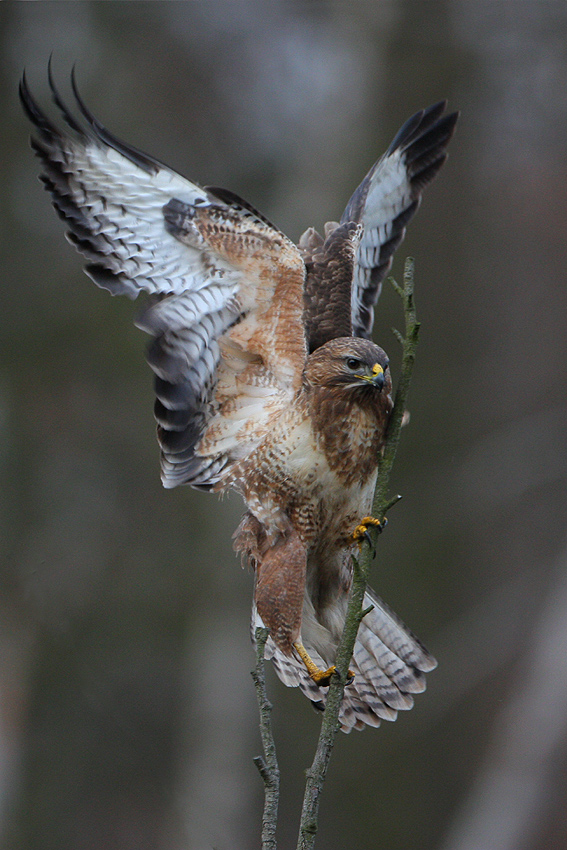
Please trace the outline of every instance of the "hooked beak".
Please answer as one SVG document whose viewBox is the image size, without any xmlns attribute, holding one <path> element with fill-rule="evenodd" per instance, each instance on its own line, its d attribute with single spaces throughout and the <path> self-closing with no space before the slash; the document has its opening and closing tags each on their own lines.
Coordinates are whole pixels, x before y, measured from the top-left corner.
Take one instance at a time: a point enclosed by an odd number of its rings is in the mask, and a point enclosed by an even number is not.
<svg viewBox="0 0 567 850">
<path fill-rule="evenodd" d="M 368 376 L 359 376 L 363 379 L 371 383 L 380 391 L 383 389 L 385 381 L 385 377 L 383 368 L 377 363 L 372 367 L 372 374 Z"/>
</svg>

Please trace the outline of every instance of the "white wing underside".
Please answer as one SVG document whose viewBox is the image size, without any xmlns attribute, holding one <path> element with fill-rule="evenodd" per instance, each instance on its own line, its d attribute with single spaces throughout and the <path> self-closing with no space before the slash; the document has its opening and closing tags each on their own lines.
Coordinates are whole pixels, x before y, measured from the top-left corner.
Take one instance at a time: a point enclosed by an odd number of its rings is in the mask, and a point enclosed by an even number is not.
<svg viewBox="0 0 567 850">
<path fill-rule="evenodd" d="M 223 470 L 235 459 L 250 451 L 265 436 L 271 417 L 292 399 L 300 379 L 305 353 L 302 313 L 303 261 L 296 246 L 235 195 L 228 200 L 202 188 L 114 138 L 91 115 L 76 95 L 88 131 L 70 114 L 54 89 L 54 98 L 75 133 L 63 134 L 46 118 L 30 96 L 24 81 L 21 89 L 25 107 L 40 132 L 33 143 L 44 164 L 43 179 L 54 198 L 54 206 L 70 226 L 68 238 L 89 261 L 84 271 L 103 289 L 135 299 L 142 291 L 149 296 L 135 323 L 154 337 L 147 358 L 156 375 L 156 415 L 162 451 L 162 480 L 166 488 L 187 482 L 210 488 L 222 477 Z M 277 288 L 283 308 L 277 314 L 270 308 Z"/>
<path fill-rule="evenodd" d="M 403 152 L 398 149 L 386 156 L 377 163 L 370 182 L 370 186 L 366 199 L 363 221 L 364 227 L 363 234 L 358 247 L 351 296 L 351 307 L 353 317 L 358 314 L 363 297 L 368 287 L 370 273 L 381 265 L 380 255 L 389 242 L 405 225 L 400 225 L 400 216 L 405 212 L 411 218 L 420 203 L 416 201 L 405 164 Z M 402 240 L 405 230 L 403 230 L 398 241 Z"/>
<path fill-rule="evenodd" d="M 197 401 L 206 406 L 210 424 L 196 454 L 212 461 L 203 463 L 192 477 L 193 484 L 216 483 L 222 470 L 232 461 L 248 454 L 267 432 L 269 421 L 292 398 L 295 388 L 290 368 L 287 374 L 280 359 L 246 348 L 258 323 L 256 295 L 259 283 L 252 268 L 242 269 L 205 246 L 196 249 L 178 240 L 164 229 L 163 207 L 174 198 L 191 209 L 223 206 L 196 185 L 164 169 L 151 176 L 148 188 L 148 176 L 111 148 L 99 149 L 94 143 L 83 151 L 84 164 L 75 162 L 81 184 L 74 180 L 77 201 L 89 216 L 94 235 L 109 241 L 108 268 L 116 268 L 121 292 L 135 299 L 142 290 L 153 296 L 135 324 L 160 339 L 160 356 L 149 360 L 157 376 L 171 385 L 188 385 Z M 162 479 L 165 487 L 174 486 L 186 477 L 185 457 L 166 449 L 162 455 Z M 106 281 L 103 273 L 86 269 L 96 283 L 116 292 L 116 276 Z M 102 190 L 105 194 L 105 203 L 97 199 L 91 206 L 91 199 Z M 120 185 L 119 203 L 113 200 L 116 185 Z M 159 399 L 167 407 L 169 399 Z"/>
</svg>

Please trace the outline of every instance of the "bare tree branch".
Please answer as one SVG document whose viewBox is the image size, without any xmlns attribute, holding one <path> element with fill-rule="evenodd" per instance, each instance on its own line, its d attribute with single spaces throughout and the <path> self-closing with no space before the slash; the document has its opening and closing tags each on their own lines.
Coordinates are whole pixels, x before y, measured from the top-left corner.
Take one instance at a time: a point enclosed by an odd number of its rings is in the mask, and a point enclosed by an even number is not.
<svg viewBox="0 0 567 850">
<path fill-rule="evenodd" d="M 259 771 L 264 783 L 265 798 L 262 825 L 262 850 L 276 850 L 276 833 L 279 797 L 279 785 L 280 775 L 277 761 L 275 744 L 271 728 L 270 718 L 272 706 L 268 699 L 265 682 L 264 649 L 269 633 L 269 629 L 258 627 L 255 632 L 256 646 L 256 666 L 252 674 L 256 690 L 260 714 L 260 728 L 264 757 L 258 756 L 253 759 Z"/>
</svg>

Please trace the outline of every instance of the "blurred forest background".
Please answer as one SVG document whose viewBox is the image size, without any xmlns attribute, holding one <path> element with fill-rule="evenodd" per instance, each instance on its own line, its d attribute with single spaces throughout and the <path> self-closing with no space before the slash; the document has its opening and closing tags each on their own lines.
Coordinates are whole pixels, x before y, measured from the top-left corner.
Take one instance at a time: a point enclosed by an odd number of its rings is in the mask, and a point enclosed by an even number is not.
<svg viewBox="0 0 567 850">
<path fill-rule="evenodd" d="M 440 664 L 412 711 L 391 724 L 338 739 L 323 799 L 318 847 L 328 850 L 563 850 L 567 845 L 567 578 L 566 564 L 567 388 L 567 7 L 564 2 L 497 1 L 269 2 L 7 2 L 0 5 L 2 313 L 0 347 L 0 845 L 7 850 L 239 850 L 258 846 L 263 790 L 251 757 L 260 751 L 248 627 L 252 580 L 231 551 L 231 534 L 242 511 L 239 501 L 160 487 L 154 432 L 152 378 L 144 359 L 145 338 L 131 323 L 136 306 L 98 290 L 85 276 L 39 183 L 16 87 L 24 65 L 32 91 L 49 108 L 45 66 L 52 51 L 56 78 L 66 94 L 73 62 L 85 101 L 108 129 L 200 183 L 226 186 L 248 199 L 295 240 L 307 226 L 339 217 L 350 194 L 408 116 L 443 97 L 463 112 L 448 163 L 430 189 L 395 261 L 394 274 L 400 279 L 405 255 L 415 256 L 418 312 L 424 326 L 410 399 L 411 423 L 404 433 L 391 487 L 404 495 L 380 541 L 371 583 L 436 655 Z M 320 721 L 299 692 L 285 689 L 268 671 L 283 782 L 280 824 L 281 847 L 294 847 L 305 769 L 311 762 Z M 378 309 L 374 336 L 399 364 L 398 347 L 390 329 L 403 323 L 399 303 L 388 287 Z"/>
</svg>

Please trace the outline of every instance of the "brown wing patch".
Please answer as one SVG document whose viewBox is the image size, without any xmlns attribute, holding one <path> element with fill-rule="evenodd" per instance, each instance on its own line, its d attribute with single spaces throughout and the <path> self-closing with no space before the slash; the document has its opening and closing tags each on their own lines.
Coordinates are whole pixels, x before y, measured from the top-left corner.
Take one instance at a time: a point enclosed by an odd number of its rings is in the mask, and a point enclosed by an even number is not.
<svg viewBox="0 0 567 850">
<path fill-rule="evenodd" d="M 309 352 L 312 352 L 327 342 L 338 337 L 352 336 L 351 308 L 351 292 L 355 258 L 363 227 L 356 223 L 348 222 L 339 226 L 329 222 L 326 229 L 330 230 L 323 244 L 317 244 L 317 233 L 308 231 L 304 243 L 308 246 L 309 258 L 306 262 L 307 270 L 304 303 L 304 320 Z"/>
</svg>

